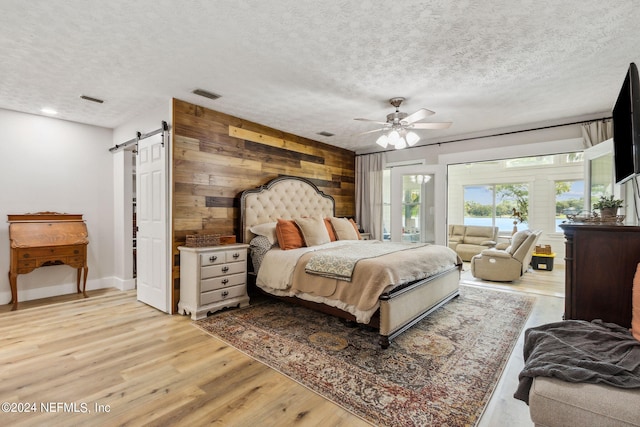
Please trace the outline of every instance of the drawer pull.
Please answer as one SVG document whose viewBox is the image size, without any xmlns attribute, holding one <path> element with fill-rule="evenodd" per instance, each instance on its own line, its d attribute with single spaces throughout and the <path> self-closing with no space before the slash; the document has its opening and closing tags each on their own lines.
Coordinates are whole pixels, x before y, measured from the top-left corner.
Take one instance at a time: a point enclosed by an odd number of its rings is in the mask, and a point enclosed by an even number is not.
<svg viewBox="0 0 640 427">
<path fill-rule="evenodd" d="M 225 298 L 229 295 L 229 292 L 227 291 L 223 291 L 221 294 L 222 297 Z"/>
<path fill-rule="evenodd" d="M 214 262 L 216 261 L 218 257 L 214 255 L 210 257 L 209 260 L 210 262 Z"/>
<path fill-rule="evenodd" d="M 233 256 L 233 258 L 237 258 L 241 255 L 239 253 L 235 253 L 231 256 Z"/>
<path fill-rule="evenodd" d="M 221 270 L 225 273 L 229 271 L 229 267 L 227 266 L 223 266 Z"/>
<path fill-rule="evenodd" d="M 222 282 L 223 285 L 225 285 L 230 281 L 227 279 L 223 279 Z"/>
</svg>

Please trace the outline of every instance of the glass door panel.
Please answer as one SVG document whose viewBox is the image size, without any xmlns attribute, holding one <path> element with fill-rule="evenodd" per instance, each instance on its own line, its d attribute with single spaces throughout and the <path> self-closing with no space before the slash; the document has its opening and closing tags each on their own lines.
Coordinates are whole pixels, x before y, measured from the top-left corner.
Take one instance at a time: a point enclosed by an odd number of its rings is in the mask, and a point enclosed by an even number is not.
<svg viewBox="0 0 640 427">
<path fill-rule="evenodd" d="M 390 239 L 394 241 L 431 243 L 436 244 L 445 244 L 446 234 L 444 219 L 445 213 L 444 188 L 444 167 L 436 166 L 422 166 L 400 167 L 392 168 L 391 191 L 391 234 Z M 439 199 L 440 203 L 436 203 Z"/>
</svg>

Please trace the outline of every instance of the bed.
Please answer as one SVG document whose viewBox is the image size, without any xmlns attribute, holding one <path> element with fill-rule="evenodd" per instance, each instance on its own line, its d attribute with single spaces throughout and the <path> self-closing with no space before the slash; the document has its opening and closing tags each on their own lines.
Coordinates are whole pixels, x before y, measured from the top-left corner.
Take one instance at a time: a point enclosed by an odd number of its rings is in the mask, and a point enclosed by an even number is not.
<svg viewBox="0 0 640 427">
<path fill-rule="evenodd" d="M 335 200 L 321 191 L 310 181 L 297 177 L 279 177 L 258 188 L 244 191 L 240 196 L 240 223 L 243 242 L 250 244 L 250 252 L 257 287 L 266 294 L 340 317 L 348 322 L 367 325 L 379 330 L 379 343 L 382 348 L 388 348 L 392 340 L 438 308 L 459 295 L 459 284 L 462 262 L 455 252 L 444 246 L 425 244 L 403 244 L 361 240 L 354 223 L 346 218 L 335 218 Z M 325 224 L 329 240 L 319 225 Z M 297 229 L 293 234 L 286 234 L 287 226 L 290 230 Z M 298 240 L 300 234 L 303 241 L 301 246 Z M 282 248 L 284 242 L 291 247 Z"/>
</svg>

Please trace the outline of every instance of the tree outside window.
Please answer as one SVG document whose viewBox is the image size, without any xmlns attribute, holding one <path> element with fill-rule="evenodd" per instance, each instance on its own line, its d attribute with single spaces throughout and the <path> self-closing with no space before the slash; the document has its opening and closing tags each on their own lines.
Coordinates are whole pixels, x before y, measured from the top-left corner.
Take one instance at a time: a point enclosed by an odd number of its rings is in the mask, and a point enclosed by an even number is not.
<svg viewBox="0 0 640 427">
<path fill-rule="evenodd" d="M 465 210 L 464 225 L 477 225 L 498 226 L 501 232 L 512 232 L 515 220 L 518 224 L 524 224 L 518 229 L 526 229 L 529 211 L 528 200 L 529 193 L 527 184 L 518 183 L 501 184 L 464 186 L 464 206 Z"/>
</svg>

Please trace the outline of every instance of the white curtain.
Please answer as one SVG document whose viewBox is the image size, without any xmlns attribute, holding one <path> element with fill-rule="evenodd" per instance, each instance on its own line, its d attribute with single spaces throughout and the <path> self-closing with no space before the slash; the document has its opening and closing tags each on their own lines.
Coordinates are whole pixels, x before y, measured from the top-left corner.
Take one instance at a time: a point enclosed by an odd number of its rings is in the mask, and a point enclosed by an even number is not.
<svg viewBox="0 0 640 427">
<path fill-rule="evenodd" d="M 613 134 L 612 125 L 612 119 L 604 119 L 596 121 L 581 124 L 582 133 L 585 143 L 585 148 L 594 146 L 608 139 L 612 138 Z"/>
<path fill-rule="evenodd" d="M 356 218 L 361 227 L 367 232 L 371 233 L 371 238 L 381 240 L 383 236 L 382 229 L 383 203 L 382 199 L 383 181 L 383 153 L 373 153 L 375 154 L 361 155 L 356 157 Z"/>
</svg>

